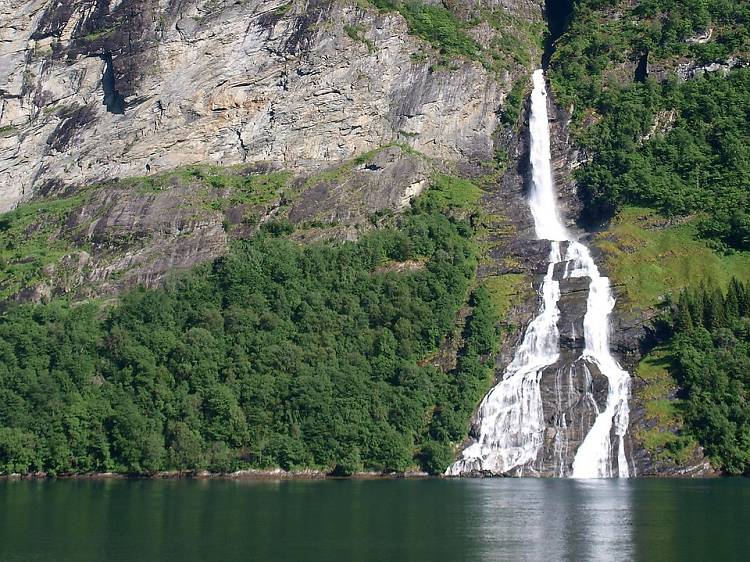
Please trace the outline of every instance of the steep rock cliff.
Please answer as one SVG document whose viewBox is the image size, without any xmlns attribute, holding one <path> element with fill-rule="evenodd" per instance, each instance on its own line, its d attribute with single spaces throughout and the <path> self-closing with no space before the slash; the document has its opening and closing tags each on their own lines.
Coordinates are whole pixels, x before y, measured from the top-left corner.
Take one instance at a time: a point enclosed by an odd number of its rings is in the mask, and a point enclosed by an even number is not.
<svg viewBox="0 0 750 562">
<path fill-rule="evenodd" d="M 450 161 L 482 161 L 492 156 L 498 114 L 514 81 L 529 70 L 511 60 L 505 70 L 490 72 L 475 60 L 455 59 L 447 70 L 434 65 L 440 53 L 410 34 L 405 20 L 396 12 L 380 12 L 366 2 L 327 0 L 251 0 L 243 3 L 211 0 L 127 0 L 104 2 L 89 0 L 13 2 L 1 17 L 0 78 L 1 109 L 0 210 L 6 210 L 35 195 L 118 177 L 150 174 L 190 163 L 234 164 L 267 162 L 296 172 L 313 170 L 400 139 L 428 156 Z M 542 6 L 531 1 L 496 1 L 471 3 L 461 9 L 468 14 L 489 10 L 539 23 Z M 482 22 L 470 30 L 482 42 L 499 34 Z"/>
</svg>

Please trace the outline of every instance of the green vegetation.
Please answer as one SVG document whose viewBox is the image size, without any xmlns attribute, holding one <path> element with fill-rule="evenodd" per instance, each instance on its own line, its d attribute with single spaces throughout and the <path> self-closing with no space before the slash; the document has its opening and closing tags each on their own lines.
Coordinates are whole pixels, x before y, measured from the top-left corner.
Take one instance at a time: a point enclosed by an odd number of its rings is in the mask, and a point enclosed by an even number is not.
<svg viewBox="0 0 750 562">
<path fill-rule="evenodd" d="M 638 390 L 637 396 L 645 408 L 645 421 L 649 429 L 639 428 L 635 430 L 635 436 L 652 455 L 657 460 L 678 465 L 686 463 L 696 452 L 697 443 L 693 437 L 684 431 L 684 402 L 676 397 L 677 385 L 670 371 L 672 367 L 672 358 L 668 347 L 661 346 L 653 350 L 641 360 L 635 374 L 647 384 Z"/>
<path fill-rule="evenodd" d="M 531 66 L 533 57 L 540 53 L 543 34 L 543 23 L 512 16 L 504 9 L 476 9 L 467 15 L 467 7 L 458 5 L 454 7 L 447 3 L 445 7 L 414 0 L 369 0 L 370 4 L 382 11 L 396 11 L 404 17 L 411 33 L 427 41 L 441 56 L 435 68 L 449 68 L 451 59 L 462 58 L 478 61 L 487 69 L 496 72 L 509 69 L 519 65 L 526 68 Z M 487 45 L 480 45 L 472 36 L 471 31 L 482 23 L 486 23 L 494 30 L 494 34 Z M 424 54 L 417 54 L 416 58 L 422 58 Z"/>
<path fill-rule="evenodd" d="M 595 244 L 604 254 L 607 270 L 616 285 L 620 287 L 629 307 L 641 309 L 647 308 L 661 301 L 669 294 L 677 295 L 683 288 L 711 282 L 726 287 L 733 276 L 750 282 L 750 254 L 741 252 L 720 254 L 713 251 L 709 244 L 696 238 L 698 231 L 698 219 L 670 222 L 652 209 L 625 207 L 619 212 L 606 231 L 596 237 Z"/>
<path fill-rule="evenodd" d="M 83 40 L 91 42 L 102 38 L 109 37 L 117 31 L 117 27 L 110 27 L 102 29 L 90 33 L 82 37 Z"/>
<path fill-rule="evenodd" d="M 356 242 L 300 246 L 282 236 L 289 231 L 283 224 L 266 228 L 251 239 L 235 242 L 228 255 L 209 266 L 181 275 L 160 290 L 137 289 L 123 296 L 119 304 L 106 309 L 94 303 L 74 306 L 58 299 L 46 305 L 17 305 L 0 316 L 0 473 L 46 471 L 52 473 L 103 471 L 146 473 L 167 469 L 228 471 L 245 467 L 320 467 L 341 475 L 366 469 L 403 471 L 418 464 L 435 473 L 444 470 L 451 458 L 453 444 L 466 436 L 470 414 L 490 384 L 498 321 L 495 305 L 483 286 L 472 290 L 477 254 L 469 221 L 446 212 L 445 205 L 463 207 L 477 193 L 456 179 L 437 177 L 435 191 L 430 190 L 392 227 L 374 230 Z M 421 361 L 440 345 L 470 293 L 471 313 L 463 331 L 463 347 L 457 367 L 448 374 Z M 377 271 L 382 263 L 411 261 L 426 263 L 415 271 Z"/>
<path fill-rule="evenodd" d="M 507 125 L 517 125 L 519 121 L 524 101 L 528 93 L 528 79 L 523 79 L 515 82 L 511 90 L 508 94 L 501 115 L 501 120 Z"/>
<path fill-rule="evenodd" d="M 635 79 L 633 71 L 628 71 L 640 57 L 647 54 L 651 63 L 672 70 L 687 58 L 702 62 L 724 61 L 731 56 L 747 56 L 750 52 L 750 7 L 744 2 L 728 2 L 724 0 L 649 0 L 638 2 L 629 2 L 625 0 L 576 0 L 568 30 L 556 43 L 551 63 L 551 79 L 556 94 L 566 106 L 573 104 L 583 111 L 587 108 L 596 108 L 606 101 L 611 92 Z M 696 40 L 702 35 L 707 35 L 710 29 L 711 38 L 704 41 Z M 621 15 L 612 17 L 618 11 Z"/>
<path fill-rule="evenodd" d="M 441 6 L 429 5 L 414 1 L 388 0 L 369 0 L 371 4 L 382 11 L 398 11 L 405 19 L 411 33 L 420 37 L 431 44 L 441 55 L 449 59 L 453 57 L 465 57 L 471 59 L 478 59 L 482 49 L 477 42 L 468 35 L 468 24 L 460 20 L 449 10 Z"/>
<path fill-rule="evenodd" d="M 750 142 L 746 110 L 750 100 L 750 69 L 733 71 L 728 77 L 708 76 L 681 84 L 671 83 L 660 86 L 650 82 L 612 94 L 605 107 L 603 120 L 581 136 L 582 143 L 594 158 L 577 173 L 590 218 L 608 216 L 624 203 L 649 206 L 668 216 L 681 216 L 703 212 L 698 234 L 727 247 L 750 250 L 750 200 L 747 189 L 750 179 L 750 161 L 746 148 Z M 658 116 L 673 111 L 674 121 L 666 131 L 658 131 Z"/>
<path fill-rule="evenodd" d="M 569 31 L 559 40 L 552 62 L 551 79 L 556 96 L 567 105 L 576 105 L 579 128 L 577 136 L 592 159 L 576 172 L 585 205 L 585 219 L 596 222 L 606 220 L 624 204 L 654 207 L 667 217 L 702 213 L 698 234 L 722 248 L 750 249 L 750 201 L 746 187 L 750 181 L 750 163 L 746 148 L 750 141 L 746 109 L 750 101 L 750 70 L 736 69 L 727 76 L 709 73 L 688 82 L 675 81 L 676 67 L 687 55 L 699 62 L 724 62 L 730 55 L 741 58 L 750 56 L 750 9 L 746 3 L 734 3 L 721 0 L 655 0 L 632 5 L 614 1 L 584 0 L 577 2 Z M 637 60 L 647 55 L 650 66 L 664 69 L 672 78 L 660 83 L 634 75 Z M 611 8 L 625 11 L 624 17 L 611 17 Z M 700 34 L 708 35 L 710 29 L 711 39 L 697 40 Z"/>
<path fill-rule="evenodd" d="M 360 25 L 344 25 L 344 31 L 353 41 L 361 43 L 367 46 L 368 51 L 372 52 L 374 49 L 374 45 L 372 41 L 366 38 L 364 28 Z"/>
<path fill-rule="evenodd" d="M 232 206 L 266 204 L 279 197 L 285 190 L 292 176 L 289 171 L 278 171 L 262 173 L 242 165 L 227 167 L 211 165 L 192 165 L 149 176 L 128 178 L 120 181 L 120 185 L 146 193 L 154 193 L 195 184 L 206 187 L 202 194 L 202 203 L 216 210 L 223 210 Z"/>
<path fill-rule="evenodd" d="M 726 291 L 702 285 L 697 289 L 682 292 L 670 318 L 671 334 L 667 349 L 670 357 L 669 367 L 684 395 L 683 414 L 687 438 L 694 437 L 703 447 L 715 465 L 732 474 L 747 473 L 750 469 L 750 378 L 750 284 L 744 284 L 735 279 L 730 282 Z"/>
<path fill-rule="evenodd" d="M 510 310 L 514 303 L 522 302 L 533 289 L 526 274 L 510 274 L 499 275 L 487 277 L 483 282 L 496 315 L 500 318 L 505 318 Z"/>
<path fill-rule="evenodd" d="M 291 1 L 286 4 L 283 4 L 273 9 L 273 13 L 278 16 L 282 17 L 289 13 L 293 5 L 293 1 Z"/>
<path fill-rule="evenodd" d="M 74 248 L 67 235 L 66 219 L 70 211 L 83 200 L 83 195 L 74 197 L 29 203 L 0 216 L 0 298 L 7 298 L 20 290 L 41 280 L 44 267 L 57 261 Z"/>
<path fill-rule="evenodd" d="M 475 25 L 483 21 L 487 23 L 497 32 L 491 43 L 487 54 L 491 59 L 491 68 L 508 68 L 507 59 L 511 60 L 516 64 L 526 68 L 532 68 L 539 63 L 534 57 L 541 53 L 543 46 L 544 22 L 535 22 L 527 18 L 513 16 L 506 9 L 499 8 L 495 9 L 484 9 L 470 23 Z"/>
<path fill-rule="evenodd" d="M 450 175 L 439 173 L 435 173 L 432 178 L 431 186 L 425 197 L 432 204 L 439 208 L 469 210 L 473 210 L 479 202 L 482 194 L 482 190 L 469 180 Z"/>
</svg>

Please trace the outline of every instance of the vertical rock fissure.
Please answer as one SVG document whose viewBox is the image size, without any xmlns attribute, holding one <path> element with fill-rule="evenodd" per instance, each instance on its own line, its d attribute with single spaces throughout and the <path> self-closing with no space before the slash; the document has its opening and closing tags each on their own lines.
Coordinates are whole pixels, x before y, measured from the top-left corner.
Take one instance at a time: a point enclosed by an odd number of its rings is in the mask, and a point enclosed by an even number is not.
<svg viewBox="0 0 750 562">
<path fill-rule="evenodd" d="M 545 69 L 554 51 L 554 44 L 559 37 L 566 31 L 572 16 L 574 0 L 545 0 L 545 16 L 548 29 L 545 41 L 542 64 Z"/>
<path fill-rule="evenodd" d="M 105 65 L 101 80 L 103 91 L 103 104 L 108 112 L 115 114 L 124 114 L 125 106 L 124 97 L 117 91 L 112 54 L 110 52 L 106 52 L 100 56 Z"/>
</svg>

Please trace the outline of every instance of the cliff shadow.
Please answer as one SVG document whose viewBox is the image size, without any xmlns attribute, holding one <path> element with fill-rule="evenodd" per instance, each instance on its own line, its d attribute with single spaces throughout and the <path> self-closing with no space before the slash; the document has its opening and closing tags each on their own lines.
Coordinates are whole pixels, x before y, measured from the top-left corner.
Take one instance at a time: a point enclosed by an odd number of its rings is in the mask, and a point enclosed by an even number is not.
<svg viewBox="0 0 750 562">
<path fill-rule="evenodd" d="M 542 61 L 543 68 L 547 67 L 550 59 L 554 51 L 554 44 L 566 31 L 571 20 L 573 12 L 574 0 L 545 0 L 544 12 L 548 27 L 544 43 L 544 51 Z"/>
</svg>

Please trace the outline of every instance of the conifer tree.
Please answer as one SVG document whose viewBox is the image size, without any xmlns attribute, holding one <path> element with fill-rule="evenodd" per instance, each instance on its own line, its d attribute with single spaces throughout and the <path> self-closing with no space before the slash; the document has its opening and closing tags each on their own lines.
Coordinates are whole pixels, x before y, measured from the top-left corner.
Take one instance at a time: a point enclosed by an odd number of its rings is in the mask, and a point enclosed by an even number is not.
<svg viewBox="0 0 750 562">
<path fill-rule="evenodd" d="M 702 281 L 696 293 L 696 297 L 702 308 L 702 326 L 709 329 L 712 323 L 712 315 L 713 299 L 711 293 Z"/>
<path fill-rule="evenodd" d="M 706 291 L 705 302 L 705 306 L 707 311 L 706 326 L 711 330 L 715 330 L 727 326 L 727 318 L 725 310 L 724 298 L 721 289 L 717 288 L 711 292 Z"/>
<path fill-rule="evenodd" d="M 693 328 L 693 322 L 688 299 L 687 291 L 683 291 L 680 295 L 677 307 L 677 311 L 675 319 L 675 331 L 680 332 L 690 332 Z"/>
<path fill-rule="evenodd" d="M 742 286 L 742 295 L 740 299 L 740 315 L 744 317 L 750 316 L 750 283 L 747 283 Z"/>
<path fill-rule="evenodd" d="M 744 291 L 742 285 L 737 278 L 733 277 L 729 285 L 725 302 L 725 313 L 727 318 L 730 322 L 740 317 L 740 300 L 742 299 Z"/>
<path fill-rule="evenodd" d="M 686 288 L 684 291 L 689 308 L 692 321 L 694 327 L 703 326 L 703 319 L 704 315 L 703 306 L 703 300 L 699 291 L 690 291 Z"/>
</svg>

